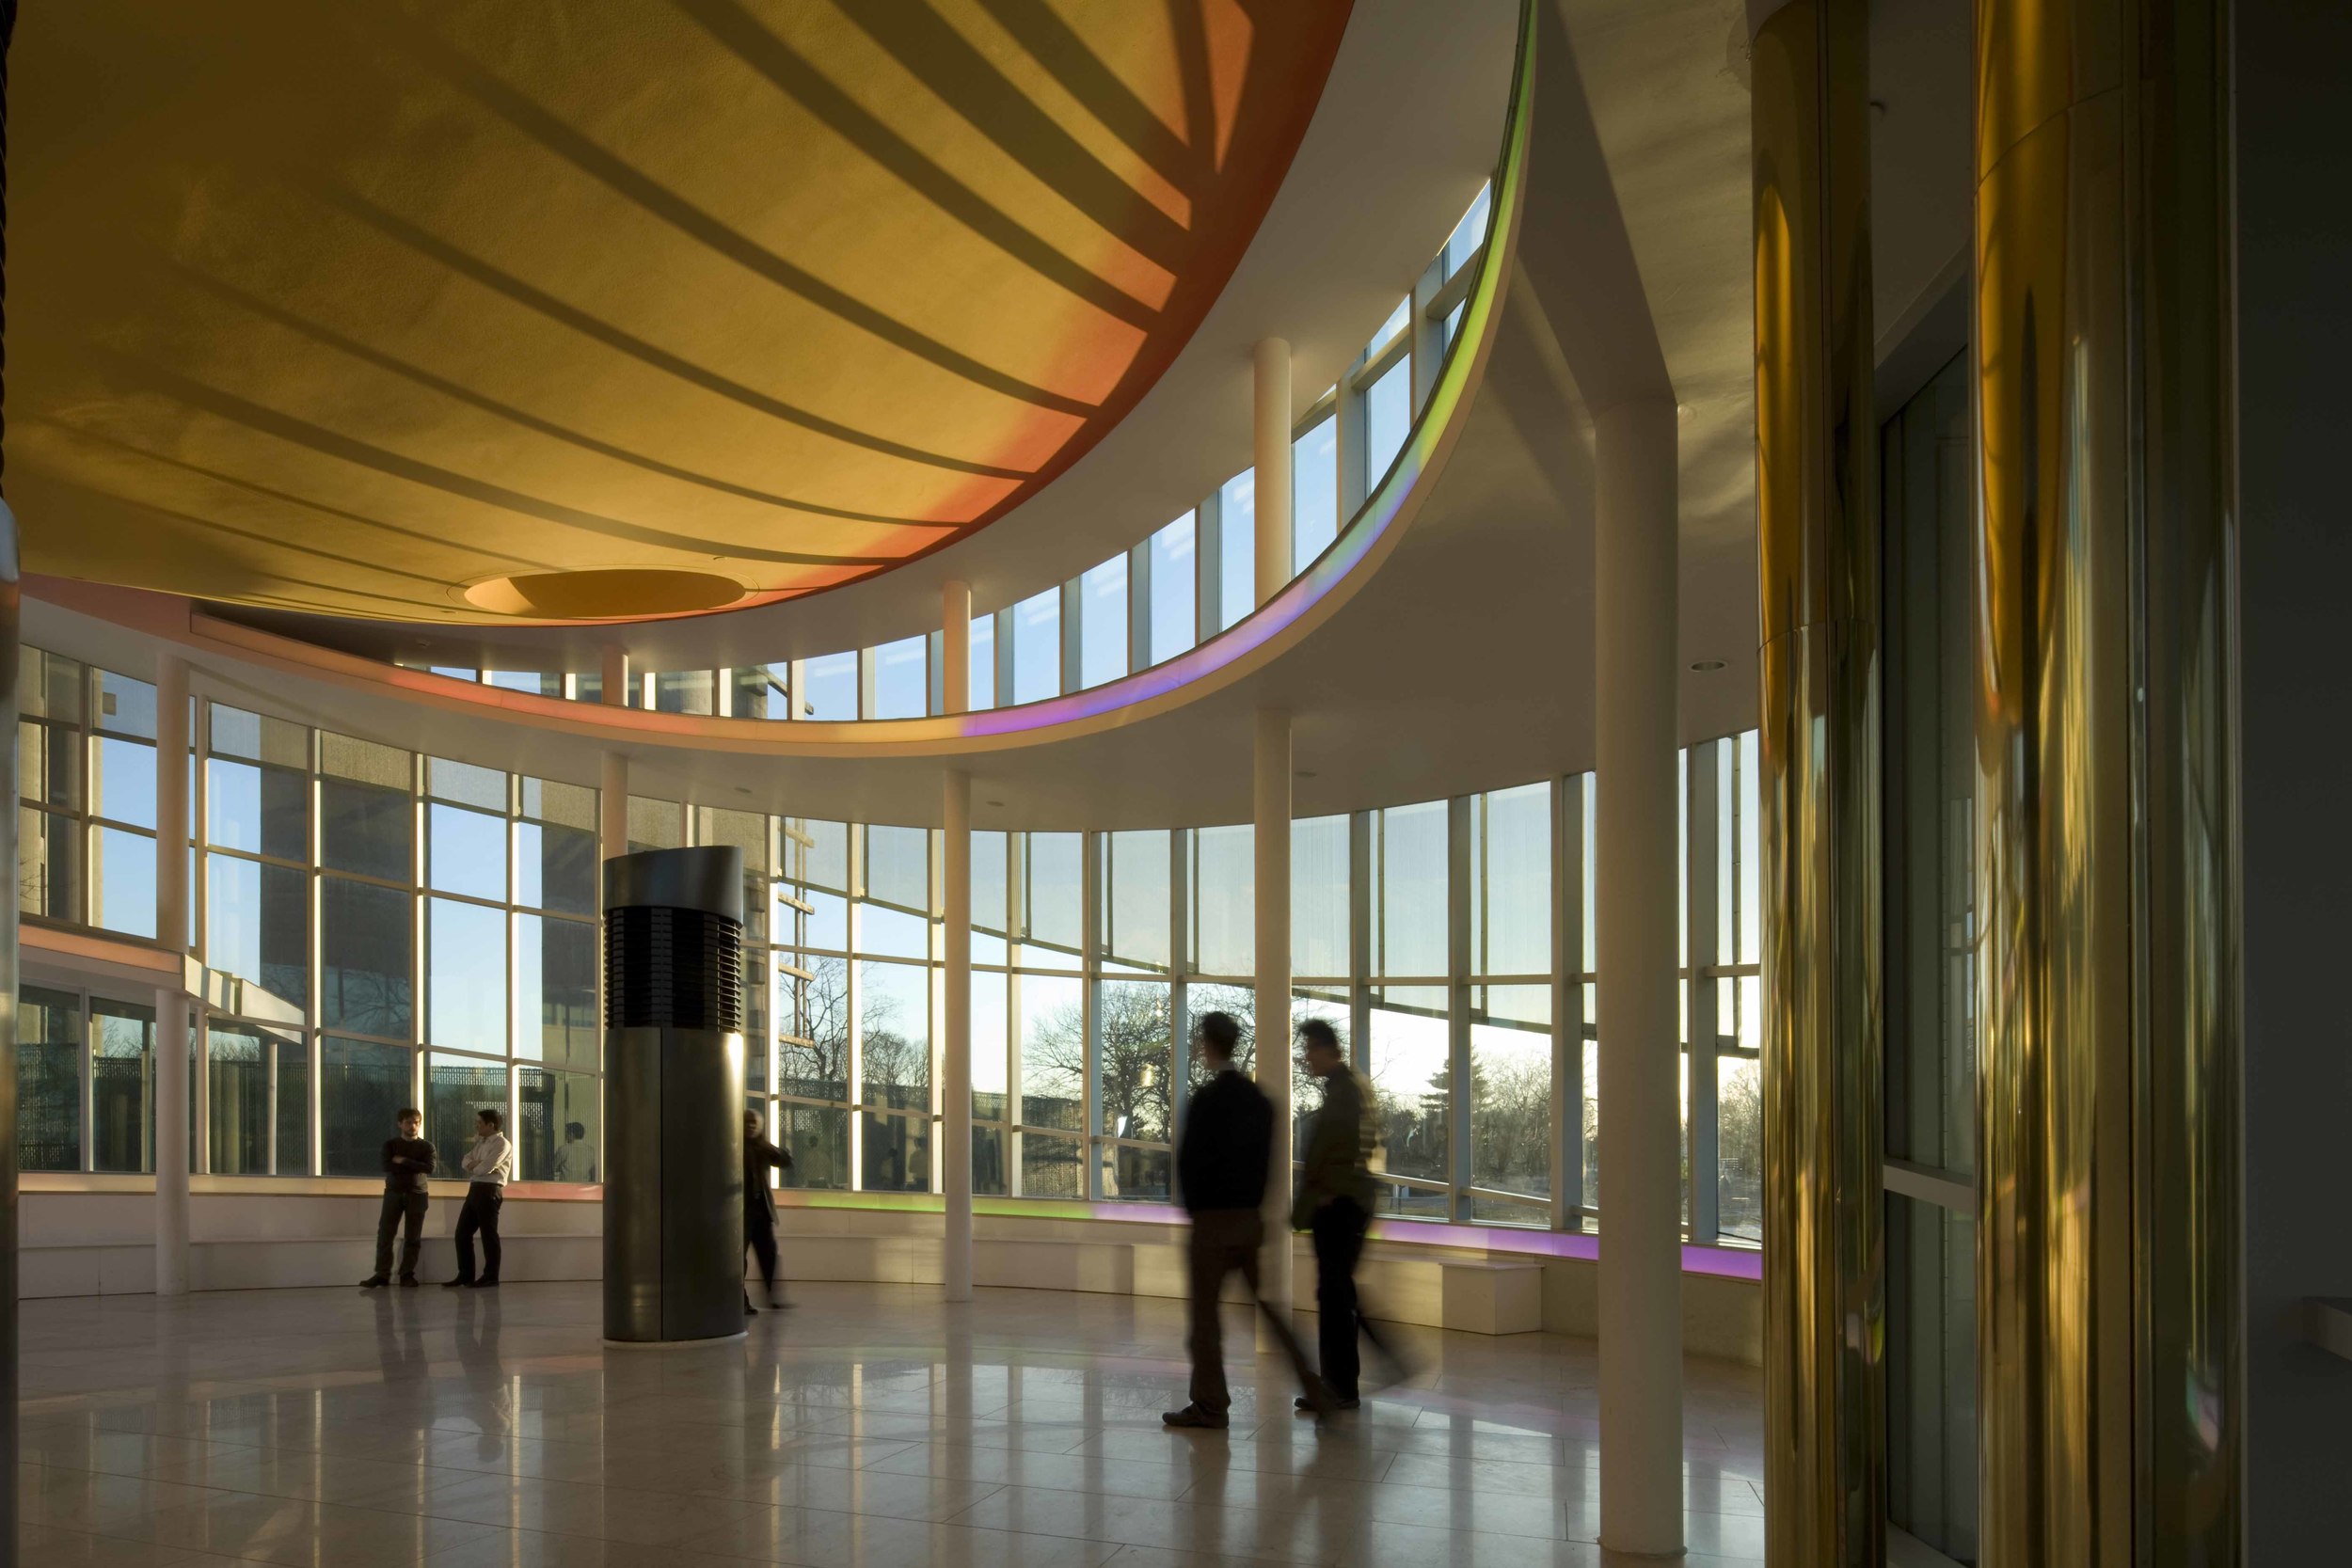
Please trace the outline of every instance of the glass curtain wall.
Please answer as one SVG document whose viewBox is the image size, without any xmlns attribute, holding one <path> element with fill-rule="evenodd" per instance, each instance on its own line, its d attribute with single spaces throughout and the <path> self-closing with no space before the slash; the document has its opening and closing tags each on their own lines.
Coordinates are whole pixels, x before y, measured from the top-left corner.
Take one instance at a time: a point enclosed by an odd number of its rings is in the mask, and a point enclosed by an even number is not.
<svg viewBox="0 0 2352 1568">
<path fill-rule="evenodd" d="M 393 1110 L 416 1102 L 452 1173 L 481 1104 L 508 1113 L 525 1180 L 595 1181 L 601 1162 L 595 791 L 314 729 L 227 704 L 199 703 L 197 938 L 213 978 L 192 1091 L 196 1168 L 224 1175 L 370 1177 Z M 776 816 L 633 796 L 627 808 L 631 845 L 732 844 L 744 854 L 750 970 L 748 1095 L 795 1157 L 791 1185 L 872 1194 L 936 1194 L 942 1114 L 973 1118 L 975 1190 L 1012 1198 L 1168 1201 L 1181 1102 L 1201 1073 L 1188 1044 L 1193 1021 L 1219 1009 L 1241 1022 L 1244 1066 L 1256 1063 L 1253 831 L 1247 825 L 1128 832 L 974 833 L 973 1103 L 941 1106 L 942 836 L 927 829 Z M 1589 776 L 1294 823 L 1293 1004 L 1278 1048 L 1307 1017 L 1328 1019 L 1373 1085 L 1382 1140 L 1380 1212 L 1391 1217 L 1526 1226 L 1583 1225 L 1602 1207 L 1590 1177 L 1601 1127 L 1593 1059 Z M 1720 1089 L 1691 1153 L 1694 1240 L 1756 1241 L 1756 772 L 1753 732 L 1685 752 L 1686 908 L 1697 911 L 1685 1012 L 1717 1026 L 1696 1031 L 1695 1081 Z M 121 1003 L 29 988 L 19 1099 L 27 1157 L 65 1170 L 151 1169 L 152 1014 Z M 86 727 L 98 677 L 80 671 L 48 719 L 79 757 L 104 736 Z M 1311 1115 L 1321 1092 L 1295 1069 L 1294 1103 Z M 65 903 L 89 898 L 87 860 Z M 1563 1142 L 1577 1181 L 1553 1168 Z"/>
</svg>

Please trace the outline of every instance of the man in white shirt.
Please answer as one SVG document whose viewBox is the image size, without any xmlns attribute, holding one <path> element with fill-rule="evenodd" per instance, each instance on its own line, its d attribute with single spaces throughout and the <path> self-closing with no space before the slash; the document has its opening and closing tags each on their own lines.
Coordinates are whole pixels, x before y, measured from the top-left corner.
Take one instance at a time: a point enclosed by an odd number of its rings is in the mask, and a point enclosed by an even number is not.
<svg viewBox="0 0 2352 1568">
<path fill-rule="evenodd" d="M 513 1172 L 513 1147 L 502 1132 L 502 1111 L 486 1107 L 477 1112 L 477 1140 L 461 1160 L 470 1182 L 454 1233 L 459 1275 L 444 1288 L 494 1288 L 500 1283 L 501 1248 L 498 1223 L 503 1187 Z M 477 1232 L 481 1235 L 485 1263 L 482 1275 L 476 1277 L 473 1241 Z"/>
</svg>

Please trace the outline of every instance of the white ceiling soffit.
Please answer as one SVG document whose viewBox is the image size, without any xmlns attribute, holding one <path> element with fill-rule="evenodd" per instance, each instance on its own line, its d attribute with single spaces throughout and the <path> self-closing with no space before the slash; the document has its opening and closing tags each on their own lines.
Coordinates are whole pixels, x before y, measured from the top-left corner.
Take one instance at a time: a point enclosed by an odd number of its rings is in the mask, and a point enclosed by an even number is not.
<svg viewBox="0 0 2352 1568">
<path fill-rule="evenodd" d="M 1491 172 L 1501 149 L 1521 12 L 1518 0 L 1464 0 L 1439 8 L 1420 0 L 1358 0 L 1309 129 L 1255 239 L 1198 331 L 1138 406 L 1077 464 L 1032 500 L 962 543 L 863 583 L 769 608 L 631 626 L 620 633 L 639 669 L 684 669 L 758 664 L 868 646 L 937 628 L 943 582 L 969 581 L 977 613 L 993 610 L 1071 578 L 1172 520 L 1250 464 L 1251 347 L 1261 337 L 1280 337 L 1292 343 L 1295 405 L 1302 410 L 1334 382 L 1420 276 Z M 236 619 L 373 657 L 485 668 L 594 670 L 614 629 L 599 627 L 422 627 L 237 610 Z"/>
</svg>

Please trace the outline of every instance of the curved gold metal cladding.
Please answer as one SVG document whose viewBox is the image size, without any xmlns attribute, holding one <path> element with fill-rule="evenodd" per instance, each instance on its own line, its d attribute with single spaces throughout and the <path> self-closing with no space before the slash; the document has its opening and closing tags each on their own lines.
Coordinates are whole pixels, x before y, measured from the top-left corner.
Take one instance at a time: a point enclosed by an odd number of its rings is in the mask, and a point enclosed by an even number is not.
<svg viewBox="0 0 2352 1568">
<path fill-rule="evenodd" d="M 1986 1563 L 2122 1563 L 2131 1555 L 2131 929 L 2128 386 L 2122 12 L 2116 0 L 1981 0 L 1977 11 L 1977 354 L 1979 449 L 1976 905 L 1985 936 L 1979 982 L 1980 1551 Z"/>
<path fill-rule="evenodd" d="M 1767 1559 L 1776 1568 L 1880 1564 L 1884 1553 L 1883 1140 L 1879 817 L 1879 551 L 1868 262 L 1867 8 L 1861 0 L 1797 0 L 1763 21 L 1752 47 L 1762 699 L 1760 749 L 1765 803 L 1764 1236 Z"/>
</svg>

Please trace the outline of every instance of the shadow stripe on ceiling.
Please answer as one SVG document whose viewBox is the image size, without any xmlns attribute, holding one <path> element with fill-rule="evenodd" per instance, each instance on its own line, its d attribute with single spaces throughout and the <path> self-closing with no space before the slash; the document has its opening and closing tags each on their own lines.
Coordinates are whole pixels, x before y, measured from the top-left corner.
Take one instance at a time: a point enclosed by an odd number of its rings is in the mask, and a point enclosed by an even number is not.
<svg viewBox="0 0 2352 1568">
<path fill-rule="evenodd" d="M 434 391 L 561 441 L 659 475 L 778 508 L 839 519 L 936 531 L 951 531 L 963 525 L 867 513 L 791 499 L 670 464 L 571 429 L 477 391 L 379 350 L 182 263 L 167 261 L 164 265 L 186 281 L 228 302 L 329 347 Z"/>
<path fill-rule="evenodd" d="M 288 492 L 167 454 L 146 449 L 102 432 L 68 424 L 51 418 L 32 421 L 63 431 L 75 439 L 103 445 L 146 461 L 167 466 L 233 488 L 438 548 L 460 549 L 444 535 L 419 531 Z M 462 550 L 489 562 L 501 562 L 549 572 L 564 569 L 555 563 L 480 546 L 468 546 Z"/>
<path fill-rule="evenodd" d="M 1095 54 L 1068 24 L 1041 0 L 977 0 L 982 9 L 1003 27 L 1057 84 L 1160 175 L 1187 195 L 1197 197 L 1205 186 L 1208 163 L 1198 148 L 1187 145 Z"/>
<path fill-rule="evenodd" d="M 470 500 L 616 539 L 697 554 L 789 564 L 881 566 L 898 564 L 901 557 L 783 551 L 734 541 L 682 534 L 606 516 L 532 496 L 400 454 L 257 404 L 156 364 L 84 343 L 84 356 L 111 363 L 130 386 L 168 395 L 215 416 L 330 456 Z"/>
<path fill-rule="evenodd" d="M 1125 324 L 1150 332 L 1161 318 L 1157 309 L 1092 272 L 1004 213 L 891 129 L 818 71 L 809 61 L 727 0 L 676 0 L 677 5 L 748 65 L 850 144 L 981 238 L 1068 292 Z"/>
<path fill-rule="evenodd" d="M 1180 273 L 1194 243 L 1192 235 L 1071 135 L 929 6 L 914 0 L 862 0 L 842 8 L 848 20 L 999 150 L 1094 222 L 1173 275 Z"/>
<path fill-rule="evenodd" d="M 771 417 L 857 447 L 920 465 L 983 477 L 1026 482 L 1034 472 L 966 460 L 927 451 L 860 431 L 796 406 L 718 373 L 603 321 L 479 259 L 342 186 L 318 182 L 308 186 L 311 193 L 399 243 L 509 298 L 646 364 Z"/>
<path fill-rule="evenodd" d="M 890 346 L 986 389 L 1038 407 L 1085 420 L 1098 405 L 1023 381 L 934 340 L 789 262 L 697 206 L 584 135 L 456 50 L 417 32 L 386 32 L 384 36 L 442 75 L 445 80 L 568 163 L 706 246 Z"/>
</svg>

